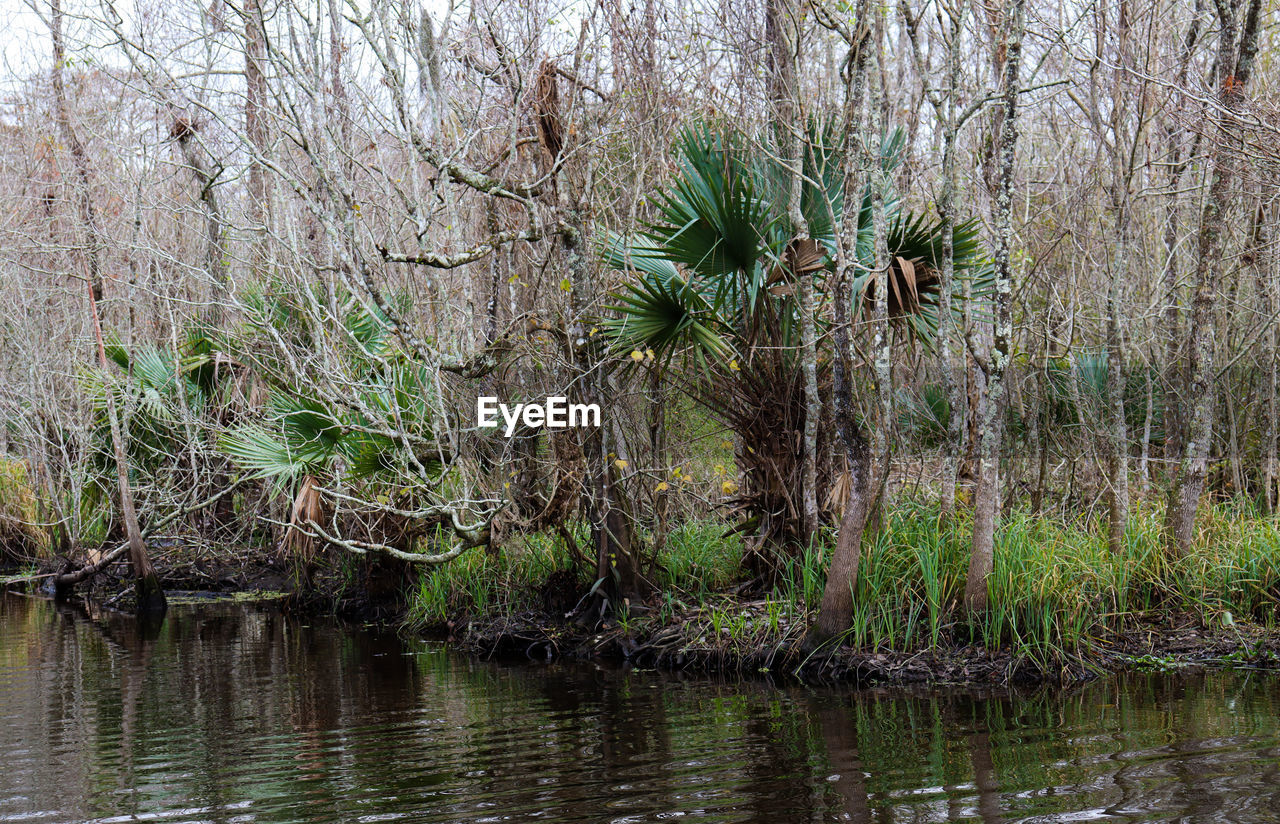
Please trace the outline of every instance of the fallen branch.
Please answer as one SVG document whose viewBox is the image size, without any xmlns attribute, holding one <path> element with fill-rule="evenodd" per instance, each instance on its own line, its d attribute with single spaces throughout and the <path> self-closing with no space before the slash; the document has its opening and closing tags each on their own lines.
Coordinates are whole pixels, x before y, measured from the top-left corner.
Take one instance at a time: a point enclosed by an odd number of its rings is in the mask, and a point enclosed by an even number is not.
<svg viewBox="0 0 1280 824">
<path fill-rule="evenodd" d="M 73 571 L 49 574 L 54 580 L 55 588 L 61 590 L 75 585 L 97 574 L 120 558 L 128 549 L 128 542 L 110 551 L 97 561 Z M 245 478 L 237 481 L 216 494 L 205 500 L 169 514 L 142 531 L 143 538 L 148 537 L 155 532 L 164 528 L 178 519 L 215 503 L 236 490 L 250 479 Z"/>
</svg>

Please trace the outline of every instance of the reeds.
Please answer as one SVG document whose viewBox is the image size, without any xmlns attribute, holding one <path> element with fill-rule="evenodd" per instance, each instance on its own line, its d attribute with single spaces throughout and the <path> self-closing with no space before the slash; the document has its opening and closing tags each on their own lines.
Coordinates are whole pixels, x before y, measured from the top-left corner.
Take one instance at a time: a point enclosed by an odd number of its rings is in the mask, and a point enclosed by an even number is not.
<svg viewBox="0 0 1280 824">
<path fill-rule="evenodd" d="M 1000 524 L 987 613 L 967 616 L 961 606 L 970 537 L 970 520 L 962 513 L 944 523 L 933 503 L 900 499 L 886 511 L 881 531 L 867 540 L 856 587 L 854 624 L 844 642 L 865 651 L 908 652 L 972 643 L 1009 652 L 1047 667 L 1077 658 L 1099 640 L 1118 633 L 1141 618 L 1187 616 L 1209 625 L 1245 621 L 1271 627 L 1280 613 L 1280 524 L 1236 503 L 1206 507 L 1195 550 L 1185 558 L 1171 558 L 1161 538 L 1162 511 L 1148 506 L 1136 506 L 1122 552 L 1109 551 L 1104 523 L 1084 520 L 1073 523 L 1016 510 Z M 770 613 L 792 616 L 791 631 L 776 634 L 794 637 L 795 620 L 810 617 L 822 594 L 831 542 L 829 534 L 788 562 L 782 582 L 772 592 L 751 597 L 767 620 L 734 622 L 738 609 L 723 593 L 738 581 L 742 546 L 736 538 L 723 538 L 723 523 L 691 522 L 674 530 L 654 571 L 663 608 L 650 613 L 659 624 L 695 614 L 720 618 L 710 630 L 715 637 L 740 626 L 753 643 L 769 643 Z M 477 552 L 452 564 L 423 573 L 414 619 L 442 621 L 461 611 L 475 614 L 530 605 L 529 590 L 569 563 L 562 546 L 534 538 L 494 557 Z"/>
</svg>

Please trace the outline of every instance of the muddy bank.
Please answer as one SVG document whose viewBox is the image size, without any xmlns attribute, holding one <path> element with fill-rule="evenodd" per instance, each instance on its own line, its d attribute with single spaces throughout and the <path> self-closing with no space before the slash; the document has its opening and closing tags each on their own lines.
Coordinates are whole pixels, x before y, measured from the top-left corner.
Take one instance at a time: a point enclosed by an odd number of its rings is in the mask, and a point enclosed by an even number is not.
<svg viewBox="0 0 1280 824">
<path fill-rule="evenodd" d="M 432 631 L 473 655 L 512 657 L 536 661 L 605 659 L 639 667 L 742 678 L 767 678 L 810 683 L 841 683 L 856 686 L 935 686 L 1008 687 L 1082 683 L 1113 672 L 1194 672 L 1205 669 L 1228 668 L 1280 671 L 1280 631 L 1240 623 L 1208 628 L 1191 616 L 1145 616 L 1124 630 L 1075 653 L 1041 657 L 1004 649 L 995 650 L 951 636 L 932 649 L 909 652 L 867 652 L 843 645 L 814 650 L 805 649 L 802 629 L 785 627 L 772 637 L 734 635 L 740 628 L 716 627 L 702 608 L 666 619 L 629 627 L 607 622 L 594 629 L 564 618 L 535 613 L 479 619 L 461 625 L 433 627 Z"/>
<path fill-rule="evenodd" d="M 1007 687 L 1081 683 L 1109 673 L 1132 671 L 1188 672 L 1225 667 L 1280 671 L 1280 631 L 1237 622 L 1208 626 L 1195 615 L 1155 613 L 1134 617 L 1122 631 L 1096 638 L 1087 649 L 1045 654 L 989 648 L 964 636 L 964 627 L 949 626 L 934 648 L 909 652 L 869 652 L 846 645 L 811 650 L 803 643 L 809 616 L 789 613 L 775 602 L 722 595 L 706 603 L 669 611 L 636 605 L 629 619 L 564 611 L 569 601 L 542 610 L 474 617 L 411 629 L 481 658 L 506 657 L 524 660 L 604 660 L 638 667 L 733 678 L 759 678 L 810 683 L 839 683 L 857 686 L 928 686 Z M 169 597 L 175 601 L 220 595 L 273 601 L 289 612 L 405 627 L 411 571 L 395 564 L 366 563 L 340 568 L 290 565 L 273 553 L 245 550 L 231 553 L 169 551 L 157 555 L 157 566 Z M 134 587 L 127 562 L 121 558 L 75 589 L 73 601 L 128 612 Z M 7 586 L 52 596 L 51 575 L 67 567 L 46 563 L 39 574 Z"/>
<path fill-rule="evenodd" d="M 279 557 L 278 553 L 245 548 L 229 552 L 176 544 L 159 546 L 152 559 L 167 596 L 171 602 L 219 596 L 236 596 L 251 600 L 273 600 L 290 612 L 309 615 L 330 615 L 348 620 L 398 625 L 404 614 L 410 577 L 399 566 L 360 562 L 346 567 L 292 563 Z M 127 558 L 122 556 L 72 588 L 66 595 L 66 601 L 127 612 L 133 609 L 134 581 Z M 30 563 L 0 570 L 0 587 L 55 598 L 54 577 L 94 563 L 96 559 L 94 552 L 78 563 L 47 559 L 33 568 Z"/>
</svg>

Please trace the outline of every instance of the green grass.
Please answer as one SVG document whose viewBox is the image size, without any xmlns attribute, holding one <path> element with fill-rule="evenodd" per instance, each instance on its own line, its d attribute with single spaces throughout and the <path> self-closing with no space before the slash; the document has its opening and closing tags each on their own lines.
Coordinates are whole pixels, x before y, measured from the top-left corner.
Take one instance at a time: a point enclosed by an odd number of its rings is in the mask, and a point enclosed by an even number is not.
<svg viewBox="0 0 1280 824">
<path fill-rule="evenodd" d="M 738 581 L 742 554 L 742 540 L 738 535 L 724 536 L 728 527 L 721 522 L 703 520 L 688 522 L 671 529 L 665 547 L 658 559 L 655 582 L 661 590 L 671 590 L 686 598 L 700 598 L 726 589 Z"/>
<path fill-rule="evenodd" d="M 1072 658 L 1094 641 L 1121 630 L 1142 615 L 1189 614 L 1210 625 L 1244 621 L 1274 628 L 1280 615 L 1280 533 L 1276 522 L 1236 503 L 1205 508 L 1196 549 L 1186 558 L 1170 559 L 1161 540 L 1162 510 L 1137 506 L 1121 552 L 1113 554 L 1107 546 L 1105 524 L 1098 520 L 1068 523 L 1019 511 L 1001 521 L 993 573 L 989 580 L 989 612 L 969 622 L 960 610 L 972 526 L 966 514 L 942 524 L 934 504 L 902 499 L 888 509 L 880 532 L 866 541 L 856 589 L 854 625 L 846 641 L 863 650 L 909 652 L 968 642 L 1008 651 L 1046 667 Z M 832 537 L 829 533 L 790 562 L 782 581 L 768 594 L 755 597 L 749 622 L 735 600 L 722 594 L 740 580 L 741 539 L 724 536 L 725 525 L 715 521 L 694 521 L 673 530 L 652 574 L 658 587 L 652 619 L 661 622 L 695 614 L 705 619 L 707 635 L 761 640 L 779 634 L 779 616 L 789 616 L 788 638 L 794 636 L 797 620 L 807 621 L 821 600 Z M 570 564 L 560 543 L 534 535 L 493 556 L 478 551 L 423 575 L 411 619 L 421 623 L 536 606 L 535 590 L 551 572 Z"/>
<path fill-rule="evenodd" d="M 437 625 L 466 616 L 476 617 L 494 614 L 506 614 L 541 606 L 539 588 L 555 571 L 571 568 L 570 555 L 558 538 L 542 534 L 517 538 L 493 554 L 476 548 L 447 563 L 419 570 L 418 590 L 410 600 L 406 621 L 409 626 L 424 627 Z"/>
<path fill-rule="evenodd" d="M 1274 521 L 1244 516 L 1229 505 L 1207 508 L 1196 550 L 1184 559 L 1170 559 L 1161 540 L 1162 511 L 1136 510 L 1121 552 L 1109 551 L 1103 523 L 1068 524 L 1019 512 L 1003 520 L 999 531 L 987 613 L 970 624 L 960 613 L 972 525 L 964 515 L 943 526 L 933 506 L 907 501 L 896 504 L 887 515 L 884 529 L 866 544 L 855 596 L 855 622 L 848 641 L 867 650 L 913 651 L 937 646 L 944 640 L 970 637 L 990 648 L 1006 649 L 1046 665 L 1074 654 L 1091 641 L 1122 628 L 1135 617 L 1153 612 L 1191 614 L 1207 624 L 1220 623 L 1226 614 L 1273 628 L 1280 612 L 1280 534 Z"/>
<path fill-rule="evenodd" d="M 38 522 L 35 492 L 28 476 L 26 463 L 20 460 L 0 458 L 0 563 L 13 560 L 31 560 L 48 555 L 48 539 L 44 532 L 30 525 Z"/>
</svg>

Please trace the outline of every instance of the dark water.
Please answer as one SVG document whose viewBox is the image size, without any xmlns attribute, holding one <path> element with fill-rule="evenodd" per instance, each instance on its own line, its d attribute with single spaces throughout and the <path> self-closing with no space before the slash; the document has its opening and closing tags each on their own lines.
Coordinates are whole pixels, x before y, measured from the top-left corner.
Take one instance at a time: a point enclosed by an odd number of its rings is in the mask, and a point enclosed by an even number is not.
<svg viewBox="0 0 1280 824">
<path fill-rule="evenodd" d="M 1011 697 L 773 688 L 765 684 L 724 684 L 586 666 L 479 663 L 392 635 L 304 623 L 238 604 L 175 607 L 157 637 L 145 640 L 127 619 L 90 621 L 42 602 L 0 596 L 0 821 L 431 822 L 850 821 L 1062 821 L 1103 820 L 1280 821 L 1280 680 L 1238 673 L 1191 678 L 1148 676 L 1098 683 L 1067 694 Z"/>
</svg>

